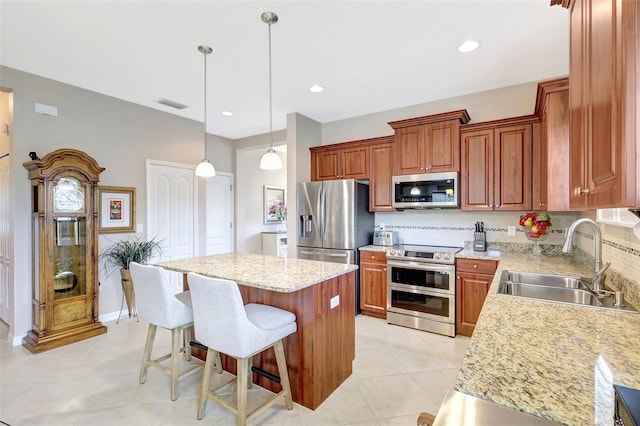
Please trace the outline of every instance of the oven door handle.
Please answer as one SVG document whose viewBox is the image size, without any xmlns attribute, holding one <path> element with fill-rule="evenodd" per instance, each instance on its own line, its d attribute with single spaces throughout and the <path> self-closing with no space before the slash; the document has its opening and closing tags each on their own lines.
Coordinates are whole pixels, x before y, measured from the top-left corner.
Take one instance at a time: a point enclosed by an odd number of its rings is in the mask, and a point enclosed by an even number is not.
<svg viewBox="0 0 640 426">
<path fill-rule="evenodd" d="M 387 264 L 388 267 L 396 267 L 408 269 L 413 269 L 429 271 L 435 271 L 440 272 L 445 274 L 449 274 L 454 272 L 454 265 L 428 264 L 418 262 L 408 261 L 389 261 L 388 259 Z"/>
</svg>

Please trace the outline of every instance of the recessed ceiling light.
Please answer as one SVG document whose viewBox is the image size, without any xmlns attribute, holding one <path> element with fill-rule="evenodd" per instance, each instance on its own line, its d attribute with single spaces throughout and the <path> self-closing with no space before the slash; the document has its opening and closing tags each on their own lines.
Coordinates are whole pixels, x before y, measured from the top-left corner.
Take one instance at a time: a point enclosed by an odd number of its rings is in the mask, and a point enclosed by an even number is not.
<svg viewBox="0 0 640 426">
<path fill-rule="evenodd" d="M 234 115 L 235 114 L 231 111 L 222 111 L 221 114 L 226 117 L 230 117 Z"/>
<path fill-rule="evenodd" d="M 321 93 L 324 89 L 323 87 L 317 84 L 315 84 L 309 87 L 309 91 L 313 92 L 314 93 Z"/>
<path fill-rule="evenodd" d="M 471 40 L 467 40 L 462 44 L 458 47 L 458 51 L 464 53 L 470 52 L 476 50 L 479 46 L 479 42 Z"/>
</svg>

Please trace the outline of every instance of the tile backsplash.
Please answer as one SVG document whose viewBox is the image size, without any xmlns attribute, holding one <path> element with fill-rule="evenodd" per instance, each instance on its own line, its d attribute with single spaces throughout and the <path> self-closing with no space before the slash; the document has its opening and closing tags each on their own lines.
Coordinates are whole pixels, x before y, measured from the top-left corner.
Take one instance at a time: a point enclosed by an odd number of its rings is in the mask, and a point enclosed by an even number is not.
<svg viewBox="0 0 640 426">
<path fill-rule="evenodd" d="M 498 245 L 523 244 L 534 245 L 526 237 L 522 229 L 518 224 L 520 215 L 526 212 L 463 212 L 459 210 L 446 210 L 410 210 L 392 213 L 376 213 L 375 218 L 376 227 L 383 223 L 387 230 L 397 231 L 400 243 L 465 247 L 473 238 L 475 221 L 484 222 L 488 245 L 494 242 Z M 640 303 L 640 241 L 633 233 L 632 228 L 600 223 L 602 234 L 602 261 L 611 263 L 607 281 L 621 288 Z M 566 229 L 577 219 L 581 217 L 580 212 L 549 212 L 552 224 L 551 232 L 542 245 L 561 246 L 564 242 Z M 576 250 L 577 256 L 585 253 L 593 258 L 594 252 L 593 236 L 590 228 L 583 225 L 576 229 L 574 245 L 581 250 Z M 509 225 L 515 227 L 516 236 L 508 236 Z M 557 246 L 550 252 L 557 252 Z"/>
<path fill-rule="evenodd" d="M 384 223 L 385 229 L 397 231 L 401 242 L 408 244 L 420 244 L 464 247 L 466 241 L 473 241 L 474 225 L 476 221 L 484 222 L 487 242 L 533 244 L 527 239 L 519 222 L 520 215 L 527 212 L 494 212 L 490 213 L 476 212 L 463 212 L 459 210 L 409 210 L 393 213 L 376 213 L 375 220 L 376 227 Z M 542 244 L 560 245 L 564 242 L 565 230 L 580 215 L 572 212 L 549 212 L 552 224 L 548 238 Z M 508 226 L 515 226 L 515 236 L 508 236 Z"/>
</svg>

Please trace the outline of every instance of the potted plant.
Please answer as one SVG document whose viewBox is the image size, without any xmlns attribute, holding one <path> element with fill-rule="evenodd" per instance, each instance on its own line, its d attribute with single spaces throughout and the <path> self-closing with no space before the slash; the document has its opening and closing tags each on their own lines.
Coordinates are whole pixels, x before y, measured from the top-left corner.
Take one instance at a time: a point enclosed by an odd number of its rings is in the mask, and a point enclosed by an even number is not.
<svg viewBox="0 0 640 426">
<path fill-rule="evenodd" d="M 155 237 L 147 242 L 137 238 L 119 241 L 103 251 L 100 256 L 104 261 L 104 268 L 108 276 L 116 270 L 120 269 L 122 287 L 128 310 L 129 318 L 133 313 L 133 308 L 135 301 L 135 295 L 129 269 L 129 263 L 134 262 L 144 264 L 155 255 L 161 253 L 161 242 L 156 240 Z"/>
</svg>

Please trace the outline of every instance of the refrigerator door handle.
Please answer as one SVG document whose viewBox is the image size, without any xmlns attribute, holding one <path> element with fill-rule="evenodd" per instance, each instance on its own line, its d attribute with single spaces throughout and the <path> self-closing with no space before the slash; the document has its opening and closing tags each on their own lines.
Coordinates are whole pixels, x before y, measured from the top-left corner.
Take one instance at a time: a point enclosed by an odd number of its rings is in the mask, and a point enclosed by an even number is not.
<svg viewBox="0 0 640 426">
<path fill-rule="evenodd" d="M 326 214 L 325 210 L 326 204 L 326 190 L 323 185 L 319 193 L 318 206 L 317 205 L 318 213 L 320 217 L 319 220 L 320 238 L 323 242 L 323 246 L 324 244 L 326 228 L 326 218 L 325 214 Z"/>
<path fill-rule="evenodd" d="M 348 254 L 346 253 L 341 253 L 339 254 L 326 254 L 325 256 L 329 257 L 342 258 L 347 258 L 348 256 Z"/>
<path fill-rule="evenodd" d="M 300 254 L 309 255 L 314 255 L 321 254 L 326 257 L 341 258 L 348 258 L 348 253 L 323 253 L 318 251 L 314 251 L 300 250 Z"/>
</svg>

